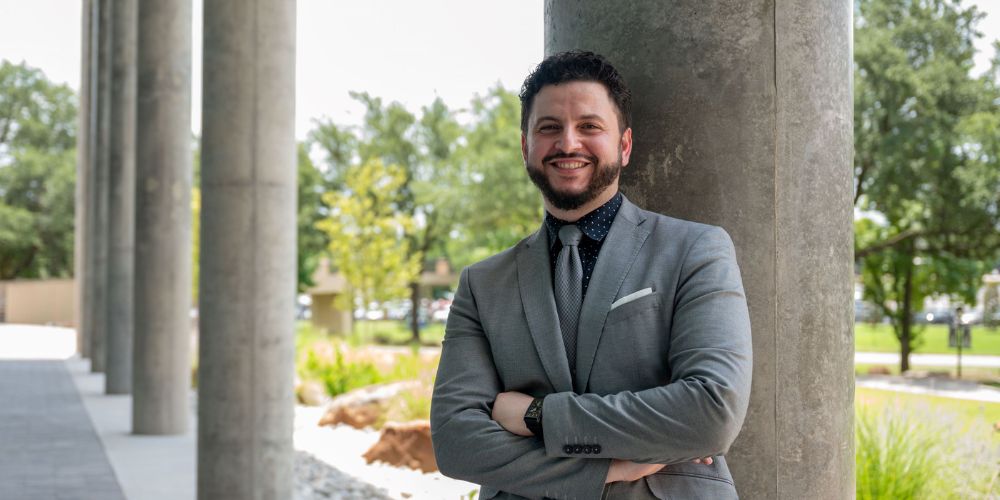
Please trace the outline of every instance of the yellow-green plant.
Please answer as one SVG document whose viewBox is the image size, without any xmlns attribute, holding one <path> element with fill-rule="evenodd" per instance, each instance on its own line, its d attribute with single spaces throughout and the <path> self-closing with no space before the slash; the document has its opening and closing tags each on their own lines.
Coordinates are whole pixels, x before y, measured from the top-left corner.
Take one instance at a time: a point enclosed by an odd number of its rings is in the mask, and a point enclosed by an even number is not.
<svg viewBox="0 0 1000 500">
<path fill-rule="evenodd" d="M 406 183 L 406 172 L 399 166 L 385 164 L 378 160 L 370 160 L 360 165 L 351 167 L 345 177 L 345 190 L 325 193 L 322 200 L 330 206 L 330 215 L 317 223 L 317 227 L 329 235 L 332 263 L 345 278 L 352 293 L 342 294 L 339 306 L 345 310 L 353 310 L 355 297 L 365 306 L 374 301 L 380 302 L 407 296 L 409 284 L 415 280 L 420 271 L 421 255 L 410 253 L 409 242 L 405 235 L 412 230 L 413 222 L 411 217 L 397 209 L 402 197 L 401 188 Z"/>
<path fill-rule="evenodd" d="M 311 348 L 307 350 L 305 359 L 300 368 L 300 376 L 305 379 L 321 380 L 329 395 L 334 396 L 348 392 L 355 389 L 383 382 L 384 378 L 372 361 L 364 360 L 346 360 L 339 346 L 334 345 L 331 358 L 320 356 L 315 349 Z"/>
<path fill-rule="evenodd" d="M 861 406 L 856 414 L 856 498 L 860 500 L 905 500 L 986 498 L 992 486 L 989 481 L 998 467 L 997 457 L 990 445 L 969 437 L 956 427 L 957 416 L 926 411 L 917 416 L 911 411 L 887 408 L 879 413 Z"/>
</svg>

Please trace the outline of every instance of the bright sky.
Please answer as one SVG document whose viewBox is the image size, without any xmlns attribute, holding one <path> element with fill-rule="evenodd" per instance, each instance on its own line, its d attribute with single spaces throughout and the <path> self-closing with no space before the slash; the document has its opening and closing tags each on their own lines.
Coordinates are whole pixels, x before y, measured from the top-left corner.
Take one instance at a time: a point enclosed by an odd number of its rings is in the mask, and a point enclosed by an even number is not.
<svg viewBox="0 0 1000 500">
<path fill-rule="evenodd" d="M 349 91 L 365 91 L 389 101 L 399 101 L 415 112 L 439 96 L 452 108 L 466 107 L 475 94 L 484 94 L 498 82 L 508 89 L 518 89 L 525 76 L 543 57 L 543 2 L 539 0 L 514 0 L 500 3 L 462 0 L 373 0 L 359 1 L 297 0 L 296 136 L 303 139 L 317 118 L 329 117 L 338 123 L 360 123 L 364 108 L 348 96 Z M 48 77 L 78 90 L 80 79 L 80 36 L 82 7 L 79 0 L 0 0 L 0 59 L 25 62 L 44 71 Z M 194 0 L 193 41 L 192 130 L 200 131 L 201 57 L 202 0 Z"/>
<path fill-rule="evenodd" d="M 399 101 L 415 112 L 439 95 L 453 108 L 465 107 L 476 93 L 482 94 L 497 83 L 516 91 L 525 76 L 543 56 L 543 2 L 539 0 L 515 0 L 504 2 L 457 0 L 372 0 L 360 1 L 298 0 L 296 137 L 304 138 L 316 118 L 329 117 L 338 123 L 359 123 L 364 109 L 347 95 L 352 90 L 365 91 L 388 100 Z M 80 4 L 79 0 L 0 0 L 0 59 L 25 62 L 44 71 L 49 78 L 77 89 L 80 81 Z M 990 41 L 1000 39 L 1000 0 L 966 0 L 963 4 L 975 4 L 988 15 L 978 26 L 985 36 L 978 43 L 977 71 L 985 70 L 992 52 Z M 192 129 L 200 131 L 201 0 L 194 0 L 193 108 Z"/>
</svg>

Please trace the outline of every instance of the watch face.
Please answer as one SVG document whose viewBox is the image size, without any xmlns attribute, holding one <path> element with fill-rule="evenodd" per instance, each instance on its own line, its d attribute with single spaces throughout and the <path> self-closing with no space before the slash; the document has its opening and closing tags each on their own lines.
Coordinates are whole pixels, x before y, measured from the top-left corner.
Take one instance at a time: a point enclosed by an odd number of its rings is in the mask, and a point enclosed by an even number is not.
<svg viewBox="0 0 1000 500">
<path fill-rule="evenodd" d="M 536 400 L 531 403 L 525 414 L 525 418 L 539 419 L 541 410 L 541 404 Z"/>
</svg>

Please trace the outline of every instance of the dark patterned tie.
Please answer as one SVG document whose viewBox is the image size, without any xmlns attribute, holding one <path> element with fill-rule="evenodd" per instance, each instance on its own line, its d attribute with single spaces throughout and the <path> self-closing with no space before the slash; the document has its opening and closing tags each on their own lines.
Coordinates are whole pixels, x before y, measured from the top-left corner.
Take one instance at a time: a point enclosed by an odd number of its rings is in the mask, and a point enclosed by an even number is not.
<svg viewBox="0 0 1000 500">
<path fill-rule="evenodd" d="M 559 231 L 559 239 L 563 245 L 557 257 L 555 273 L 554 292 L 560 322 L 560 326 L 571 370 L 575 372 L 577 334 L 578 324 L 582 301 L 582 286 L 583 272 L 578 247 L 582 234 L 579 228 L 575 225 L 564 225 Z"/>
</svg>

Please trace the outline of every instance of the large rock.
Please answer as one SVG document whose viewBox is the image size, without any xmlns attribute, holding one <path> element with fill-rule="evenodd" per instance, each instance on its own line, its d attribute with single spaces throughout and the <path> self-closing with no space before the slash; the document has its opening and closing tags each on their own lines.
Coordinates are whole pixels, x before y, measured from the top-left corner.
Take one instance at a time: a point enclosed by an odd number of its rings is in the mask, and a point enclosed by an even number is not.
<svg viewBox="0 0 1000 500">
<path fill-rule="evenodd" d="M 427 473 L 438 470 L 432 446 L 429 420 L 424 420 L 405 423 L 390 422 L 383 427 L 379 440 L 363 455 L 369 465 L 375 461 L 381 461 L 390 465 L 407 467 Z"/>
<path fill-rule="evenodd" d="M 297 399 L 301 404 L 309 406 L 322 406 L 330 402 L 331 398 L 327 394 L 324 385 L 320 382 L 312 380 L 300 381 L 296 386 L 295 391 Z"/>
<path fill-rule="evenodd" d="M 388 401 L 401 392 L 418 389 L 420 385 L 420 381 L 402 381 L 365 387 L 340 395 L 331 401 L 326 412 L 319 422 L 320 426 L 344 424 L 360 429 L 374 425 L 383 412 Z"/>
</svg>

